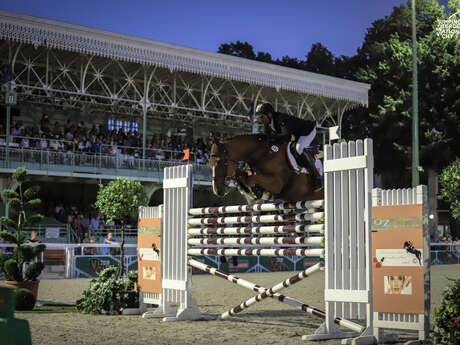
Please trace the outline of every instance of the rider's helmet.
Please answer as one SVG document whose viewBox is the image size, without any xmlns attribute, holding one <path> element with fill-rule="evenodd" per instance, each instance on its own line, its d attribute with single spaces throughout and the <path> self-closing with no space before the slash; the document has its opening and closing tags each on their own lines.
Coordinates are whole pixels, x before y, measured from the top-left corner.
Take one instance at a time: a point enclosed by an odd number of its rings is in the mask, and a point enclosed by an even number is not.
<svg viewBox="0 0 460 345">
<path fill-rule="evenodd" d="M 269 103 L 261 103 L 257 105 L 255 111 L 256 116 L 266 115 L 270 113 L 274 114 L 274 109 L 272 105 Z"/>
</svg>

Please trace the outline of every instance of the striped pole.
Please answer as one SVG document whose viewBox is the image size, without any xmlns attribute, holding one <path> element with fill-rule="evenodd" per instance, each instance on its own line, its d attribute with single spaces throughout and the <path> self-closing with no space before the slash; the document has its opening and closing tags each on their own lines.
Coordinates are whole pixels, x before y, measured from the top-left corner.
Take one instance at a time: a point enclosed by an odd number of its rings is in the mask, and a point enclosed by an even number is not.
<svg viewBox="0 0 460 345">
<path fill-rule="evenodd" d="M 274 295 L 277 292 L 294 284 L 307 277 L 314 272 L 318 271 L 321 268 L 320 263 L 312 266 L 300 273 L 293 276 L 281 282 L 269 289 L 266 289 L 262 292 L 239 305 L 222 314 L 220 318 L 224 319 L 234 315 L 238 313 L 252 305 Z"/>
<path fill-rule="evenodd" d="M 228 217 L 208 218 L 192 218 L 187 221 L 191 225 L 216 224 L 230 224 L 253 223 L 262 223 L 285 222 L 308 221 L 324 221 L 324 212 L 318 212 L 312 213 L 304 212 L 306 213 L 271 215 L 247 216 Z"/>
<path fill-rule="evenodd" d="M 315 237 L 257 237 L 253 238 L 249 237 L 228 238 L 194 238 L 188 239 L 188 244 L 191 245 L 263 245 L 286 244 L 314 244 L 319 245 L 324 244 L 324 236 L 317 236 Z"/>
<path fill-rule="evenodd" d="M 231 213 L 252 212 L 255 211 L 271 211 L 292 210 L 311 209 L 324 208 L 324 200 L 315 200 L 311 201 L 286 202 L 277 204 L 271 203 L 264 204 L 244 205 L 227 206 L 217 207 L 195 208 L 190 209 L 189 212 L 190 215 L 220 214 Z"/>
<path fill-rule="evenodd" d="M 214 248 L 192 248 L 187 251 L 187 255 L 202 256 L 268 256 L 277 257 L 284 256 L 299 256 L 320 257 L 324 257 L 324 249 L 322 248 L 307 249 L 305 248 L 298 249 L 294 248 L 282 249 L 238 249 L 224 248 L 220 249 Z"/>
<path fill-rule="evenodd" d="M 323 234 L 324 232 L 324 224 L 319 224 L 303 225 L 293 225 L 271 226 L 261 226 L 253 227 L 249 226 L 245 227 L 216 227 L 194 228 L 189 228 L 187 231 L 189 235 L 235 235 L 258 234 L 265 234 L 288 233 L 308 233 L 313 232 Z"/>
<path fill-rule="evenodd" d="M 249 289 L 256 292 L 262 293 L 268 290 L 263 287 L 245 280 L 241 278 L 224 272 L 205 264 L 192 259 L 189 260 L 189 265 L 208 273 Z M 325 312 L 315 307 L 303 303 L 293 298 L 276 293 L 269 297 L 276 299 L 281 302 L 288 304 L 302 311 L 321 318 L 325 320 Z M 365 327 L 350 321 L 336 317 L 335 323 L 342 326 L 359 333 L 364 331 Z M 224 317 L 223 313 L 220 318 L 226 318 L 231 315 Z"/>
</svg>

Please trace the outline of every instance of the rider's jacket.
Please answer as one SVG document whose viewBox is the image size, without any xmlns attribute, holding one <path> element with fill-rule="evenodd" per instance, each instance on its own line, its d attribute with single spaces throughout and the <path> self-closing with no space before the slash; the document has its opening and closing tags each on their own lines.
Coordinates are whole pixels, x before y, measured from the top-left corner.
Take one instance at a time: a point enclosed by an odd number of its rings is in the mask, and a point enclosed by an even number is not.
<svg viewBox="0 0 460 345">
<path fill-rule="evenodd" d="M 296 140 L 301 136 L 305 136 L 309 134 L 314 128 L 316 124 L 315 122 L 299 118 L 285 113 L 275 112 L 272 117 L 272 122 L 264 126 L 264 131 L 267 135 L 270 142 L 287 142 L 291 140 L 291 137 L 293 134 Z"/>
</svg>

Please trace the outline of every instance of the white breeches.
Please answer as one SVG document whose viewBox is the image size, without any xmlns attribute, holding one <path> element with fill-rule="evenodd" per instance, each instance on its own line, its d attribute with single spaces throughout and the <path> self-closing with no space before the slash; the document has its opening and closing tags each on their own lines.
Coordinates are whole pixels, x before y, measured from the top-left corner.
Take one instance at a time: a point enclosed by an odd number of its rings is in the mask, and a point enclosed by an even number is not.
<svg viewBox="0 0 460 345">
<path fill-rule="evenodd" d="M 296 149 L 299 154 L 302 154 L 303 150 L 311 144 L 316 135 L 316 126 L 310 133 L 309 135 L 305 136 L 300 136 L 296 144 Z"/>
</svg>

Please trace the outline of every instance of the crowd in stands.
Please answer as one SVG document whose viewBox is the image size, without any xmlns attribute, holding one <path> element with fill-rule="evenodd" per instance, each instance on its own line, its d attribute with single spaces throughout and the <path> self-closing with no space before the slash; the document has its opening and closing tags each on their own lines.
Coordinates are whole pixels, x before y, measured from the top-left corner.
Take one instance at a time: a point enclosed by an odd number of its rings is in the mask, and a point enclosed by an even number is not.
<svg viewBox="0 0 460 345">
<path fill-rule="evenodd" d="M 102 125 L 87 127 L 82 119 L 75 124 L 69 118 L 63 126 L 56 120 L 53 125 L 45 113 L 38 124 L 29 126 L 24 126 L 21 120 L 15 122 L 11 128 L 12 146 L 21 147 L 25 149 L 37 149 L 61 152 L 114 155 L 120 154 L 133 156 L 135 158 L 142 158 L 142 136 L 138 131 L 134 130 L 127 132 L 122 128 L 110 130 Z M 154 134 L 149 137 L 146 144 L 146 158 L 154 160 L 181 160 L 184 156 L 183 149 L 190 149 L 190 160 L 200 163 L 207 163 L 209 149 L 214 137 L 220 137 L 220 133 L 215 133 L 210 132 L 207 138 L 193 139 L 190 128 L 178 129 L 175 134 L 170 130 L 164 134 Z M 0 138 L 0 145 L 5 145 L 5 131 L 2 127 Z"/>
<path fill-rule="evenodd" d="M 121 225 L 113 221 L 109 222 L 106 222 L 103 216 L 96 210 L 90 209 L 82 210 L 78 210 L 76 206 L 69 206 L 58 203 L 55 207 L 47 208 L 49 211 L 44 213 L 46 216 L 54 218 L 61 223 L 70 225 L 75 235 L 74 242 L 81 243 L 90 243 L 91 237 L 96 235 L 101 236 L 105 235 L 107 232 L 112 231 L 121 227 Z M 127 225 L 128 228 L 136 228 L 136 222 L 133 218 Z"/>
<path fill-rule="evenodd" d="M 451 236 L 450 234 L 446 234 L 440 238 L 440 243 L 444 243 L 449 245 L 445 248 L 449 251 L 454 252 L 460 252 L 460 238 L 456 238 L 455 236 Z"/>
</svg>

